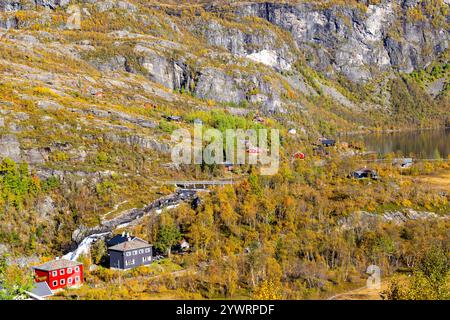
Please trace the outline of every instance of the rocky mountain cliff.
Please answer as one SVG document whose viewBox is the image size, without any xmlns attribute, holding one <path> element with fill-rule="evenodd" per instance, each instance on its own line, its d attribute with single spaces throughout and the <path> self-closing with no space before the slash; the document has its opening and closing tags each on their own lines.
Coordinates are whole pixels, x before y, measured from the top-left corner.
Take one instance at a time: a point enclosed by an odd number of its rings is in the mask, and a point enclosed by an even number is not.
<svg viewBox="0 0 450 320">
<path fill-rule="evenodd" d="M 338 132 L 382 128 L 442 125 L 448 113 L 449 71 L 448 55 L 449 29 L 448 1 L 403 0 L 389 1 L 298 1 L 245 2 L 201 1 L 196 2 L 138 1 L 0 0 L 0 62 L 1 82 L 0 104 L 2 115 L 2 155 L 39 164 L 47 163 L 56 153 L 68 153 L 60 147 L 49 146 L 48 135 L 41 135 L 42 130 L 54 131 L 57 137 L 75 133 L 86 140 L 70 137 L 72 158 L 82 160 L 89 156 L 87 141 L 96 146 L 95 139 L 100 133 L 106 141 L 166 153 L 169 149 L 166 133 L 175 126 L 160 119 L 173 113 L 189 118 L 209 110 L 227 113 L 236 118 L 247 118 L 256 113 L 270 117 L 276 124 L 286 128 L 297 127 L 304 136 L 334 135 Z M 74 12 L 79 12 L 81 24 L 79 29 L 67 28 Z"/>
<path fill-rule="evenodd" d="M 450 125 L 449 98 L 449 4 L 447 0 L 369 0 L 252 1 L 38 0 L 0 0 L 0 250 L 27 255 L 58 256 L 69 251 L 75 230 L 92 230 L 106 219 L 122 223 L 120 212 L 139 213 L 141 207 L 174 191 L 167 181 L 219 179 L 231 176 L 221 165 L 178 166 L 171 163 L 171 133 L 178 128 L 192 130 L 194 122 L 218 129 L 280 129 L 280 173 L 268 179 L 253 176 L 252 166 L 239 166 L 234 176 L 243 180 L 247 195 L 233 197 L 243 204 L 228 211 L 228 202 L 237 202 L 223 192 L 211 210 L 182 213 L 185 218 L 204 216 L 206 229 L 216 229 L 216 215 L 227 222 L 218 224 L 217 252 L 222 252 L 223 239 L 234 241 L 230 234 L 248 235 L 251 243 L 259 237 L 253 221 L 258 221 L 260 231 L 271 227 L 275 240 L 269 247 L 287 244 L 285 252 L 292 252 L 294 264 L 302 255 L 309 266 L 315 255 L 307 249 L 300 254 L 289 249 L 300 245 L 282 232 L 291 225 L 293 233 L 309 227 L 319 235 L 330 236 L 328 220 L 317 230 L 317 217 L 345 215 L 356 210 L 371 212 L 421 206 L 419 211 L 447 212 L 448 196 L 433 191 L 426 183 L 403 180 L 403 171 L 380 171 L 381 181 L 350 181 L 345 177 L 356 168 L 361 146 L 344 137 L 328 155 L 315 153 L 315 144 L 320 137 L 336 138 L 343 133 Z M 294 161 L 299 152 L 306 153 L 307 161 Z M 243 228 L 232 227 L 242 214 Z M 327 251 L 322 255 L 334 261 L 335 255 Z M 429 172 L 428 163 L 415 173 Z M 250 245 L 239 238 L 240 250 Z M 402 220 L 403 216 L 396 214 L 385 218 Z M 334 237 L 329 248 L 335 249 Z M 360 262 L 358 252 L 353 260 Z"/>
<path fill-rule="evenodd" d="M 397 1 L 382 1 L 375 5 L 369 5 L 363 8 L 359 6 L 331 6 L 327 8 L 323 8 L 313 3 L 302 3 L 297 5 L 270 3 L 259 3 L 246 5 L 236 8 L 236 14 L 243 16 L 255 16 L 265 19 L 271 23 L 291 33 L 299 48 L 306 53 L 309 63 L 316 69 L 330 75 L 341 73 L 353 81 L 367 81 L 385 71 L 397 70 L 401 72 L 410 73 L 431 63 L 448 49 L 449 36 L 446 21 L 446 5 L 442 3 L 432 9 L 427 19 L 426 14 L 416 20 L 411 13 L 423 4 L 421 0 L 409 1 L 399 0 Z"/>
</svg>

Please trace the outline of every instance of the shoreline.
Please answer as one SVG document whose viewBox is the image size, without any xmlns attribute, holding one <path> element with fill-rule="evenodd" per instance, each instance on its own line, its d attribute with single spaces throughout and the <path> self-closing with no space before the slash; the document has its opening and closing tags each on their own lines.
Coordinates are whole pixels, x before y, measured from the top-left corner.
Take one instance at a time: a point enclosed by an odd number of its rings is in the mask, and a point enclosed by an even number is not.
<svg viewBox="0 0 450 320">
<path fill-rule="evenodd" d="M 340 132 L 336 134 L 339 137 L 351 136 L 356 135 L 362 135 L 381 134 L 379 135 L 388 134 L 401 133 L 406 132 L 421 131 L 442 130 L 450 130 L 450 126 L 440 126 L 438 127 L 413 128 L 393 129 L 374 130 L 372 129 L 368 130 L 354 131 L 344 132 Z"/>
</svg>

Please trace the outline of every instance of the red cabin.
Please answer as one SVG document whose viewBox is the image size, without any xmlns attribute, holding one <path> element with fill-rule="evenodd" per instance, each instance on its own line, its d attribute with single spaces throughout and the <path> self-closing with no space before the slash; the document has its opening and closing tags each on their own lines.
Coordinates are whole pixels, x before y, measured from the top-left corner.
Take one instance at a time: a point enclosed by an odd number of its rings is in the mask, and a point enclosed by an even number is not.
<svg viewBox="0 0 450 320">
<path fill-rule="evenodd" d="M 304 160 L 306 156 L 305 154 L 301 152 L 296 152 L 298 153 L 295 153 L 293 157 L 295 158 L 293 159 L 297 159 Z"/>
<path fill-rule="evenodd" d="M 83 283 L 83 264 L 78 262 L 62 259 L 58 259 L 56 260 L 50 261 L 39 266 L 33 267 L 35 274 L 35 282 L 46 282 L 52 291 L 68 287 L 79 286 Z"/>
</svg>

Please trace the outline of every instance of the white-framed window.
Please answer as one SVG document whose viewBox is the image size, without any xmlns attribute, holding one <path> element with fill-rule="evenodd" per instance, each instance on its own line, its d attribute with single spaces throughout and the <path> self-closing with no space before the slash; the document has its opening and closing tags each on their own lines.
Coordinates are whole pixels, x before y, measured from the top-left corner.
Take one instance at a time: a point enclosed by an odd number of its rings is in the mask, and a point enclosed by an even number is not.
<svg viewBox="0 0 450 320">
<path fill-rule="evenodd" d="M 146 248 L 145 251 L 145 253 L 149 253 L 150 252 L 150 248 Z"/>
<path fill-rule="evenodd" d="M 137 249 L 136 251 L 135 249 L 133 252 L 133 255 L 137 255 L 138 253 Z"/>
<path fill-rule="evenodd" d="M 79 272 L 80 270 L 79 266 L 75 267 L 75 272 Z"/>
<path fill-rule="evenodd" d="M 60 275 L 64 275 L 65 274 L 65 270 L 63 269 L 60 270 Z"/>
<path fill-rule="evenodd" d="M 53 284 L 53 287 L 56 287 L 58 283 L 57 280 L 54 280 L 52 284 Z"/>
<path fill-rule="evenodd" d="M 60 285 L 65 285 L 65 279 L 61 279 L 60 281 Z"/>
<path fill-rule="evenodd" d="M 80 281 L 80 277 L 78 276 L 76 276 L 75 279 L 75 283 L 78 283 Z"/>
<path fill-rule="evenodd" d="M 151 260 L 151 256 L 147 256 L 149 257 L 145 257 L 141 258 L 143 259 L 143 262 L 150 262 Z"/>
<path fill-rule="evenodd" d="M 53 271 L 52 274 L 53 277 L 56 277 L 57 275 L 57 271 Z"/>
<path fill-rule="evenodd" d="M 68 274 L 72 274 L 73 270 L 72 268 L 68 268 L 67 271 Z"/>
<path fill-rule="evenodd" d="M 68 284 L 71 285 L 73 280 L 72 278 L 68 278 Z"/>
<path fill-rule="evenodd" d="M 126 252 L 126 256 L 131 256 L 131 252 Z"/>
<path fill-rule="evenodd" d="M 139 254 L 143 254 L 144 252 L 143 248 L 142 250 L 141 248 L 139 251 Z"/>
</svg>

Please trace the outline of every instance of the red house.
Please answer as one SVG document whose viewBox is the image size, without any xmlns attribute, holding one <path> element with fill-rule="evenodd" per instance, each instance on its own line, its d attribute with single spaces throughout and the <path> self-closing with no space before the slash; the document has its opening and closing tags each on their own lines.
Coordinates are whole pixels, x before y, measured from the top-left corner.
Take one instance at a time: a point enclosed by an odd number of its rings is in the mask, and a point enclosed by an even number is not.
<svg viewBox="0 0 450 320">
<path fill-rule="evenodd" d="M 303 160 L 307 157 L 306 156 L 304 153 L 300 152 L 296 152 L 293 157 L 296 159 Z"/>
<path fill-rule="evenodd" d="M 68 287 L 79 286 L 83 283 L 83 264 L 78 262 L 62 259 L 58 259 L 56 260 L 50 261 L 39 266 L 33 267 L 35 274 L 35 282 L 46 282 L 52 291 Z"/>
</svg>

